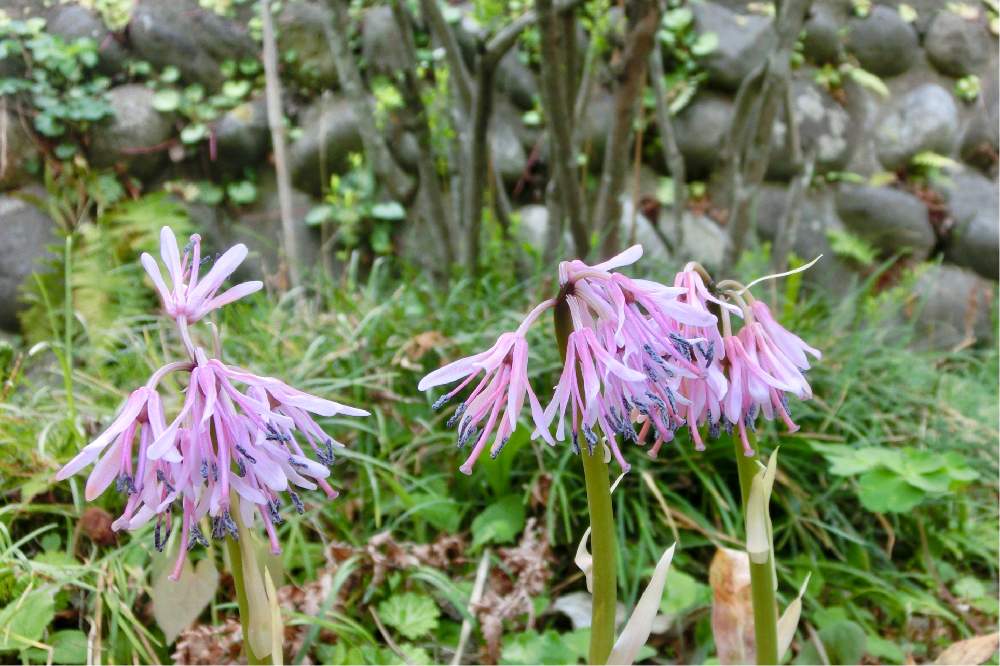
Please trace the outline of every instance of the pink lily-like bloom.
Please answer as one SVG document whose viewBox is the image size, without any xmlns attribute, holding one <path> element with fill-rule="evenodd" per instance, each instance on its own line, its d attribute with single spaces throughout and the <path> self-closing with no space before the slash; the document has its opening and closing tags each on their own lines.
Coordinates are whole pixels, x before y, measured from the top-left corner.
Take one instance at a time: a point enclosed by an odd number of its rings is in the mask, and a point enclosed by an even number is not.
<svg viewBox="0 0 1000 666">
<path fill-rule="evenodd" d="M 179 578 L 188 549 L 209 543 L 198 524 L 208 516 L 213 538 L 239 537 L 231 512 L 236 510 L 244 525 L 251 526 L 259 516 L 268 535 L 273 553 L 281 552 L 274 525 L 282 521 L 280 494 L 285 493 L 298 513 L 305 508 L 295 489 L 322 489 L 330 499 L 338 495 L 327 480 L 335 449 L 344 445 L 325 434 L 312 416 L 367 416 L 367 412 L 300 391 L 275 378 L 260 376 L 207 355 L 201 347 L 193 347 L 185 327 L 179 326 L 185 343 L 191 350 L 191 360 L 168 363 L 129 396 L 111 425 L 59 471 L 56 480 L 64 480 L 93 464 L 84 495 L 90 502 L 113 484 L 128 497 L 124 511 L 111 527 L 115 530 L 135 530 L 156 518 L 153 546 L 162 551 L 173 528 L 175 507 L 180 511 L 180 549 L 171 577 Z M 219 297 L 210 297 L 239 263 L 224 265 L 222 279 L 211 276 L 223 261 L 219 261 L 202 283 L 197 283 L 198 240 L 194 237 L 190 266 L 187 251 L 174 283 L 180 294 L 173 302 L 178 323 L 189 315 L 201 316 L 222 301 L 230 302 L 234 287 Z M 158 386 L 165 375 L 175 372 L 190 373 L 182 407 L 168 424 Z M 173 234 L 165 227 L 162 236 L 168 268 L 172 260 Z M 207 298 L 206 305 L 185 309 Z M 192 278 L 186 286 L 181 276 Z M 307 455 L 303 440 L 313 454 Z M 198 290 L 208 284 L 205 294 Z"/>
<path fill-rule="evenodd" d="M 602 441 L 624 472 L 631 469 L 617 441 L 653 442 L 647 453 L 652 457 L 686 425 L 697 450 L 705 449 L 702 428 L 713 438 L 736 425 L 748 455 L 753 454 L 746 431 L 753 428 L 758 413 L 769 419 L 779 416 L 794 431 L 785 395 L 790 393 L 804 400 L 812 395 L 803 373 L 808 367 L 805 355 L 819 353 L 779 325 L 761 302 L 745 306 L 741 293 L 709 282 L 704 270 L 692 263 L 674 277 L 673 286 L 629 277 L 617 271 L 640 259 L 643 249 L 638 245 L 594 266 L 575 259 L 559 265 L 560 295 L 535 307 L 515 332 L 503 333 L 492 348 L 449 364 L 427 375 L 419 384 L 420 391 L 462 380 L 433 405 L 437 410 L 483 373 L 479 383 L 447 423 L 458 426 L 460 447 L 474 440 L 473 452 L 459 469 L 468 474 L 495 431 L 491 454 L 497 455 L 515 427 L 526 393 L 530 401 L 534 434 L 550 444 L 570 438 L 574 452 L 580 453 L 582 440 L 590 456 Z M 542 410 L 528 382 L 526 331 L 544 310 L 557 307 L 558 326 L 566 338 L 564 364 L 550 402 Z M 730 315 L 746 319 L 737 336 L 730 333 Z M 726 336 L 721 335 L 716 312 L 724 315 Z"/>
<path fill-rule="evenodd" d="M 213 310 L 260 290 L 263 286 L 261 281 L 250 281 L 239 284 L 217 296 L 221 284 L 239 267 L 249 253 L 245 245 L 237 244 L 219 257 L 206 275 L 200 279 L 201 249 L 201 237 L 195 233 L 181 254 L 174 233 L 168 226 L 161 229 L 161 257 L 171 281 L 169 289 L 155 259 L 148 253 L 142 253 L 140 261 L 154 284 L 161 298 L 165 312 L 174 319 L 194 323 Z"/>
</svg>

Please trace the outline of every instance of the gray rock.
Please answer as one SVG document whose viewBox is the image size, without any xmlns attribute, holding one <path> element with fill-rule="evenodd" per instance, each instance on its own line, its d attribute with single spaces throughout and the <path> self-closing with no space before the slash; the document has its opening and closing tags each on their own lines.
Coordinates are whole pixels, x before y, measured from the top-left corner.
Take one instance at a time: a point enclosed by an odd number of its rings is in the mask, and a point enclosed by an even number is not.
<svg viewBox="0 0 1000 666">
<path fill-rule="evenodd" d="M 919 349 L 952 349 L 975 342 L 989 343 L 996 337 L 990 313 L 996 301 L 996 283 L 986 280 L 967 270 L 949 265 L 933 265 L 923 268 L 916 285 L 917 304 L 910 315 L 916 317 L 916 337 L 913 345 Z"/>
<path fill-rule="evenodd" d="M 521 109 L 530 109 L 534 106 L 535 100 L 539 95 L 538 86 L 534 72 L 523 62 L 521 53 L 516 49 L 512 49 L 499 61 L 495 75 L 495 84 L 498 90 L 506 94 L 509 99 Z"/>
<path fill-rule="evenodd" d="M 142 0 L 133 10 L 128 32 L 132 49 L 137 55 L 158 67 L 173 65 L 179 69 L 185 81 L 200 83 L 212 89 L 219 87 L 225 81 L 219 65 L 227 59 L 257 58 L 257 48 L 244 27 L 213 12 L 202 8 L 192 0 Z"/>
<path fill-rule="evenodd" d="M 702 58 L 701 62 L 707 73 L 711 84 L 724 90 L 735 91 L 746 76 L 764 60 L 777 41 L 771 20 L 762 16 L 738 14 L 710 1 L 691 5 L 695 18 L 695 27 L 698 33 L 714 32 L 718 38 L 718 46 L 714 51 Z"/>
<path fill-rule="evenodd" d="M 170 116 L 159 112 L 153 106 L 154 91 L 140 84 L 127 84 L 110 90 L 108 94 L 113 116 L 94 126 L 91 131 L 91 140 L 88 152 L 92 166 L 101 168 L 123 163 L 129 172 L 142 178 L 152 177 L 166 158 L 166 152 L 158 147 L 172 135 L 173 127 Z"/>
<path fill-rule="evenodd" d="M 214 128 L 217 150 L 218 168 L 224 171 L 240 170 L 249 165 L 258 165 L 265 159 L 270 146 L 270 137 L 265 99 L 258 98 L 230 110 L 217 121 Z"/>
<path fill-rule="evenodd" d="M 819 173 L 843 169 L 849 160 L 861 130 L 852 121 L 851 115 L 824 90 L 809 82 L 800 80 L 793 83 L 793 97 L 802 155 L 814 154 L 816 158 L 815 170 Z M 783 106 L 779 110 L 772 136 L 768 177 L 774 179 L 788 179 L 796 172 L 788 144 L 788 129 L 786 115 Z"/>
<path fill-rule="evenodd" d="M 918 41 L 916 32 L 912 26 L 904 21 L 897 10 L 881 6 L 875 6 L 866 18 L 856 18 L 851 20 L 848 38 L 848 48 L 857 58 L 864 69 L 880 76 L 894 76 L 902 73 L 913 65 L 918 53 Z"/>
<path fill-rule="evenodd" d="M 986 178 L 974 172 L 966 171 L 954 175 L 944 193 L 954 225 L 947 241 L 945 249 L 945 257 L 948 261 L 973 270 L 985 277 L 996 280 L 1000 277 L 998 262 L 1000 255 L 1000 213 L 997 208 L 1000 194 L 996 180 Z"/>
<path fill-rule="evenodd" d="M 0 196 L 0 226 L 3 230 L 3 241 L 0 245 L 0 328 L 14 330 L 18 327 L 17 314 L 22 308 L 19 296 L 20 287 L 33 272 L 44 270 L 44 261 L 49 255 L 47 246 L 55 241 L 55 224 L 44 211 L 19 196 Z M 43 190 L 17 193 L 44 201 L 46 195 Z"/>
<path fill-rule="evenodd" d="M 520 208 L 517 212 L 519 220 L 514 227 L 517 239 L 540 253 L 545 251 L 549 242 L 551 230 L 549 226 L 549 217 L 548 210 L 545 205 L 531 204 Z M 572 254 L 573 242 L 569 231 L 565 230 L 562 238 L 560 247 L 556 249 L 554 256 L 559 257 L 565 257 Z"/>
<path fill-rule="evenodd" d="M 387 6 L 374 6 L 365 11 L 362 21 L 362 53 L 370 73 L 385 75 L 391 77 L 403 68 L 407 60 L 401 35 L 396 24 L 391 8 Z"/>
<path fill-rule="evenodd" d="M 811 61 L 817 64 L 836 63 L 841 59 L 841 40 L 840 29 L 842 25 L 831 8 L 821 5 L 817 5 L 812 9 L 811 13 L 804 26 L 803 48 L 805 56 Z"/>
<path fill-rule="evenodd" d="M 896 170 L 905 167 L 913 156 L 922 151 L 932 151 L 947 155 L 953 150 L 959 123 L 957 107 L 951 93 L 936 84 L 928 83 L 914 89 L 893 101 L 888 113 L 881 121 L 876 131 L 876 149 L 879 160 L 887 169 Z"/>
<path fill-rule="evenodd" d="M 822 259 L 804 274 L 804 279 L 815 285 L 833 290 L 844 288 L 858 277 L 857 268 L 834 252 L 830 239 L 830 233 L 845 230 L 837 214 L 833 193 L 828 188 L 808 192 L 804 198 L 798 225 L 795 230 L 791 250 L 798 258 L 809 261 L 822 254 Z M 775 183 L 764 183 L 760 189 L 754 214 L 757 232 L 763 240 L 774 242 L 787 206 L 788 187 Z"/>
<path fill-rule="evenodd" d="M 905 4 L 909 5 L 913 9 L 916 14 L 916 18 L 912 24 L 920 36 L 925 35 L 929 25 L 936 14 L 941 8 L 947 4 L 941 0 L 906 0 Z M 882 5 L 893 11 L 897 11 L 902 0 L 874 0 L 876 5 Z"/>
<path fill-rule="evenodd" d="M 98 15 L 85 7 L 74 4 L 63 4 L 56 7 L 50 12 L 46 26 L 46 31 L 54 35 L 59 35 L 68 43 L 84 37 L 90 39 L 97 45 L 99 58 L 98 69 L 103 73 L 110 75 L 120 72 L 127 56 L 125 50 Z"/>
<path fill-rule="evenodd" d="M 946 75 L 959 77 L 978 71 L 986 62 L 991 51 L 997 50 L 982 22 L 978 20 L 970 21 L 947 9 L 942 9 L 935 15 L 925 36 L 924 45 L 928 58 L 937 69 Z"/>
<path fill-rule="evenodd" d="M 527 160 L 527 155 L 520 139 L 522 133 L 520 129 L 521 122 L 517 112 L 508 105 L 498 105 L 495 109 L 490 125 L 490 145 L 493 168 L 500 173 L 506 183 L 514 183 L 522 177 Z"/>
<path fill-rule="evenodd" d="M 282 73 L 287 75 L 301 88 L 320 91 L 336 88 L 338 83 L 338 75 L 329 44 L 326 38 L 326 28 L 333 23 L 332 12 L 321 4 L 298 1 L 286 3 L 277 20 L 277 36 L 279 52 L 286 55 L 294 51 L 295 57 L 290 60 L 286 58 Z"/>
<path fill-rule="evenodd" d="M 702 92 L 697 95 L 694 100 L 677 115 L 675 122 L 675 130 L 679 150 L 684 155 L 689 178 L 700 178 L 706 175 L 714 166 L 733 119 L 734 107 L 731 98 L 716 93 Z"/>
<path fill-rule="evenodd" d="M 6 134 L 6 159 L 3 169 L 0 173 L 0 191 L 16 188 L 29 180 L 31 176 L 30 170 L 33 166 L 37 166 L 38 154 L 33 137 L 25 126 L 31 123 L 29 118 L 21 119 L 17 114 L 11 110 L 0 109 L 0 131 Z"/>
<path fill-rule="evenodd" d="M 363 147 L 352 103 L 343 96 L 334 95 L 324 97 L 318 100 L 304 112 L 301 118 L 301 136 L 289 147 L 289 166 L 294 184 L 303 191 L 319 195 L 326 185 L 329 174 L 342 172 L 348 168 L 349 153 L 362 151 Z"/>
<path fill-rule="evenodd" d="M 922 259 L 928 256 L 936 241 L 926 205 L 917 197 L 907 192 L 886 187 L 842 186 L 836 196 L 837 211 L 842 221 L 849 230 L 888 255 L 903 251 L 907 251 L 914 256 Z"/>
<path fill-rule="evenodd" d="M 983 82 L 983 90 L 963 135 L 960 147 L 960 155 L 964 161 L 989 174 L 993 174 L 997 161 L 997 156 L 1000 151 L 1000 118 L 998 104 L 998 89 L 1000 85 L 994 68 L 994 75 L 988 80 Z"/>
</svg>

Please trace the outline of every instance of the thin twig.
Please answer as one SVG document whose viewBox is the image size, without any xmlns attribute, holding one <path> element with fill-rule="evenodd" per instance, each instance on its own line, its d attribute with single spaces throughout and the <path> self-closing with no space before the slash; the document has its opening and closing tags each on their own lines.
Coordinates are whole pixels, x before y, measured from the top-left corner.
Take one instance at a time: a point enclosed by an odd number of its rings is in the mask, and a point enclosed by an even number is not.
<svg viewBox="0 0 1000 666">
<path fill-rule="evenodd" d="M 683 156 L 679 150 L 667 100 L 667 95 L 664 83 L 664 71 L 661 49 L 654 48 L 650 57 L 650 67 L 652 84 L 655 100 L 656 118 L 660 136 L 664 162 L 667 166 L 673 182 L 673 200 L 672 214 L 674 225 L 674 248 L 683 248 L 684 238 L 683 216 L 687 205 L 686 170 Z"/>
<path fill-rule="evenodd" d="M 593 228 L 600 230 L 604 255 L 618 250 L 621 212 L 620 198 L 623 188 L 628 161 L 627 157 L 636 109 L 642 90 L 647 68 L 648 56 L 656 42 L 655 35 L 659 24 L 660 10 L 658 3 L 651 0 L 636 0 L 629 15 L 629 30 L 619 69 L 618 82 L 615 92 L 613 122 L 608 131 L 598 194 L 593 215 Z"/>
<path fill-rule="evenodd" d="M 259 6 L 262 24 L 263 57 L 265 76 L 265 92 L 268 121 L 274 158 L 282 233 L 282 245 L 287 265 L 291 288 L 297 288 L 301 283 L 301 267 L 303 263 L 299 248 L 292 208 L 292 191 L 287 161 L 284 133 L 284 119 L 281 100 L 281 89 L 278 70 L 276 43 L 269 0 L 260 0 Z"/>
</svg>

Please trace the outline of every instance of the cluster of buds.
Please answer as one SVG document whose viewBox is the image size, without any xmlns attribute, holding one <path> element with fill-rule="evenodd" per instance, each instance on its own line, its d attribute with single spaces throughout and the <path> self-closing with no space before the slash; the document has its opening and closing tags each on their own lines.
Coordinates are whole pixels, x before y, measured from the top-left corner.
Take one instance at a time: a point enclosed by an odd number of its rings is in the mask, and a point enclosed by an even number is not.
<svg viewBox="0 0 1000 666">
<path fill-rule="evenodd" d="M 591 454 L 602 439 L 624 472 L 630 469 L 618 442 L 651 443 L 648 454 L 655 457 L 664 443 L 673 440 L 678 430 L 686 425 L 697 450 L 704 449 L 704 435 L 715 438 L 723 431 L 738 431 L 747 455 L 754 455 L 747 435 L 761 415 L 768 420 L 778 417 L 793 431 L 787 394 L 806 400 L 812 394 L 804 373 L 809 367 L 807 353 L 819 359 L 820 353 L 776 322 L 764 302 L 756 301 L 741 284 L 725 290 L 714 284 L 697 264 L 688 264 L 674 279 L 673 286 L 632 278 L 616 271 L 639 260 L 643 249 L 637 245 L 609 260 L 592 266 L 576 260 L 559 264 L 560 295 L 537 305 L 513 332 L 504 332 L 491 349 L 453 362 L 425 376 L 419 385 L 420 391 L 462 380 L 458 386 L 438 399 L 434 408 L 441 408 L 478 377 L 476 387 L 457 407 L 448 424 L 458 426 L 458 447 L 472 443 L 472 451 L 460 469 L 468 474 L 492 437 L 491 456 L 497 456 L 514 430 L 527 395 L 534 427 L 533 435 L 551 444 L 569 439 L 575 452 L 585 446 Z M 555 309 L 557 334 L 564 349 L 564 366 L 549 403 L 543 410 L 529 383 L 527 331 L 547 309 Z M 732 317 L 744 320 L 739 332 L 732 334 Z"/>
<path fill-rule="evenodd" d="M 367 412 L 302 392 L 275 378 L 259 376 L 220 360 L 218 343 L 213 356 L 194 343 L 187 326 L 218 308 L 261 289 L 260 281 L 244 282 L 216 296 L 221 284 L 236 270 L 247 254 L 246 246 L 237 245 L 217 259 L 208 274 L 200 278 L 200 237 L 195 235 L 181 252 L 172 231 L 166 226 L 161 230 L 161 255 L 172 285 L 167 285 L 154 258 L 145 252 L 140 260 L 160 294 L 166 314 L 174 320 L 190 358 L 165 364 L 141 387 L 132 392 L 110 426 L 58 472 L 57 479 L 65 479 L 94 463 L 84 496 L 90 502 L 114 484 L 117 491 L 128 495 L 123 514 L 113 523 L 113 530 L 134 530 L 155 519 L 154 546 L 162 551 L 175 524 L 175 509 L 180 513 L 180 546 L 172 577 L 179 577 L 188 549 L 209 543 L 200 523 L 207 515 L 212 538 L 239 537 L 234 514 L 248 527 L 260 517 L 275 553 L 281 552 L 274 526 L 282 521 L 282 493 L 300 514 L 305 508 L 295 489 L 322 489 L 330 499 L 337 494 L 327 481 L 336 449 L 344 446 L 324 433 L 312 416 L 367 416 Z M 184 399 L 174 418 L 168 424 L 158 384 L 170 373 L 188 373 Z M 313 454 L 305 454 L 303 440 Z"/>
</svg>

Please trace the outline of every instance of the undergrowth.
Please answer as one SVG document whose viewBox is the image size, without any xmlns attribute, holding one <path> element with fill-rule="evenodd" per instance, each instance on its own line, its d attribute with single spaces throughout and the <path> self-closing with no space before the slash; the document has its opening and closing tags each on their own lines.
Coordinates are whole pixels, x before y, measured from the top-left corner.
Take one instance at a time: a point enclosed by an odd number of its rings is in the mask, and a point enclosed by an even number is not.
<svg viewBox="0 0 1000 666">
<path fill-rule="evenodd" d="M 336 284 L 317 277 L 301 292 L 258 295 L 217 314 L 228 359 L 317 394 L 368 408 L 373 416 L 344 428 L 333 418 L 324 423 L 348 445 L 332 475 L 342 497 L 332 503 L 309 495 L 306 512 L 281 527 L 287 659 L 342 663 L 450 662 L 466 619 L 475 627 L 464 658 L 520 663 L 577 662 L 585 657 L 586 633 L 554 608 L 570 608 L 585 584 L 572 559 L 587 522 L 582 469 L 568 447 L 548 448 L 519 428 L 499 459 L 482 461 L 470 478 L 457 472 L 461 459 L 446 420 L 416 388 L 418 378 L 441 363 L 482 348 L 513 326 L 528 305 L 554 293 L 554 269 L 519 278 L 509 269 L 511 257 L 499 257 L 479 280 L 457 277 L 448 289 L 381 259 L 364 276 L 352 268 Z M 812 573 L 795 653 L 802 663 L 814 662 L 818 643 L 832 660 L 930 661 L 951 641 L 990 631 L 997 623 L 997 351 L 912 352 L 915 331 L 902 315 L 908 289 L 873 294 L 874 279 L 834 298 L 803 288 L 798 278 L 759 288 L 759 297 L 773 300 L 786 325 L 825 353 L 810 374 L 816 399 L 792 406 L 802 430 L 792 436 L 764 427 L 759 440 L 767 450 L 781 444 L 781 467 L 772 507 L 782 603 Z M 53 484 L 54 472 L 107 423 L 126 394 L 166 358 L 178 355 L 179 343 L 153 315 L 153 300 L 125 295 L 143 292 L 131 250 L 93 243 L 94 260 L 112 252 L 107 282 L 79 284 L 79 313 L 91 307 L 116 313 L 112 323 L 97 315 L 78 316 L 72 382 L 65 383 L 52 351 L 60 346 L 59 327 L 40 317 L 27 333 L 34 343 L 1 357 L 0 457 L 0 626 L 14 627 L 0 642 L 0 654 L 28 662 L 58 661 L 151 662 L 208 654 L 220 660 L 234 628 L 235 607 L 220 592 L 175 646 L 167 639 L 155 608 L 161 562 L 150 529 L 113 536 L 106 517 L 120 511 L 123 498 L 108 492 L 84 512 L 81 481 Z M 662 609 L 664 620 L 644 656 L 649 663 L 698 663 L 713 660 L 707 566 L 718 547 L 740 547 L 736 472 L 728 439 L 697 453 L 685 435 L 652 460 L 633 446 L 626 453 L 634 467 L 613 496 L 619 529 L 619 576 L 625 607 L 633 606 L 660 552 L 675 539 L 679 545 Z M 549 325 L 532 331 L 536 389 L 553 385 L 558 363 Z M 466 609 L 477 565 L 486 557 L 494 607 L 472 618 Z M 749 256 L 736 271 L 743 278 L 764 271 L 766 256 Z M 197 556 L 208 570 L 223 554 L 213 548 Z M 678 267 L 653 265 L 645 270 L 663 280 Z M 73 391 L 76 418 L 67 419 L 67 386 Z M 148 229 L 139 227 L 131 238 L 148 248 Z"/>
</svg>

